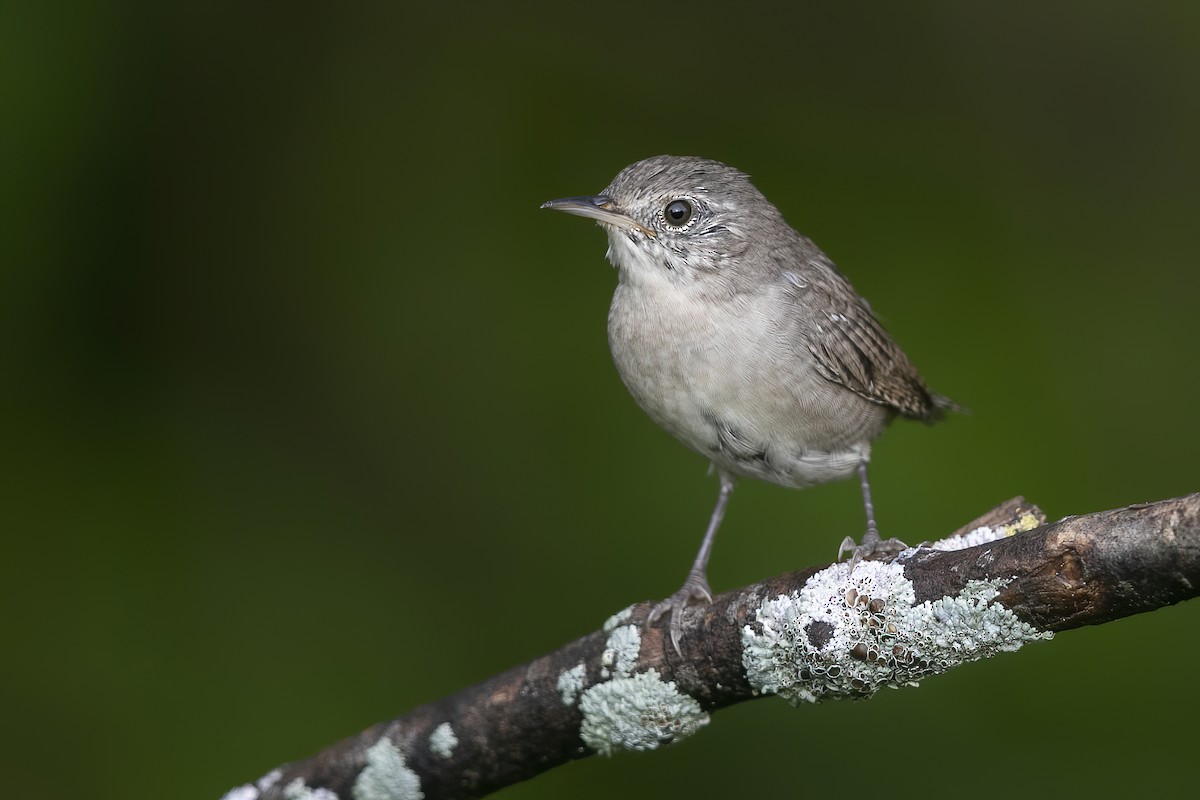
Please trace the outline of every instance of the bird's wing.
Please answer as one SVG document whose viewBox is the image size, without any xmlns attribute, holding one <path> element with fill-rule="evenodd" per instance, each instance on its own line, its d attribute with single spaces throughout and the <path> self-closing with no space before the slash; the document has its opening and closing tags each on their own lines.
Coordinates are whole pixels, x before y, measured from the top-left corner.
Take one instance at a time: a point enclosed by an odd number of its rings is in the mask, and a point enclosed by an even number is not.
<svg viewBox="0 0 1200 800">
<path fill-rule="evenodd" d="M 823 257 L 808 259 L 811 269 L 793 292 L 795 302 L 809 306 L 810 313 L 798 315 L 805 323 L 797 326 L 798 345 L 806 351 L 822 376 L 873 402 L 889 407 L 904 416 L 930 422 L 938 420 L 945 410 L 957 408 L 951 401 L 929 390 L 910 360 L 884 329 L 867 304 L 854 290 L 828 259 Z"/>
</svg>

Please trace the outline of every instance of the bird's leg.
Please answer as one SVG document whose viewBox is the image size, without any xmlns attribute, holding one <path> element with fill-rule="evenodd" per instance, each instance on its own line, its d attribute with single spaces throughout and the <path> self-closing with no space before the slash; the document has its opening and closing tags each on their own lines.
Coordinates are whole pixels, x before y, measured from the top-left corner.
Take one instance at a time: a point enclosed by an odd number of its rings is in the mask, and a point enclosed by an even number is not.
<svg viewBox="0 0 1200 800">
<path fill-rule="evenodd" d="M 858 469 L 867 523 L 867 528 L 863 538 L 863 545 L 878 543 L 880 539 L 874 513 L 874 509 L 867 472 L 867 463 L 865 459 L 859 462 Z"/>
<path fill-rule="evenodd" d="M 839 561 L 847 551 L 851 552 L 851 570 L 862 560 L 877 555 L 894 555 L 906 549 L 907 545 L 895 538 L 881 540 L 875 519 L 874 510 L 867 473 L 867 463 L 865 459 L 859 461 L 858 470 L 860 479 L 867 522 L 867 529 L 859 545 L 850 537 L 846 537 L 839 547 L 838 556 Z"/>
<path fill-rule="evenodd" d="M 683 586 L 671 596 L 654 606 L 647 618 L 647 625 L 653 625 L 663 613 L 669 615 L 669 628 L 671 641 L 677 653 L 681 653 L 679 645 L 682 611 L 693 599 L 711 602 L 712 597 L 706 576 L 706 569 L 715 535 L 722 521 L 729 500 L 735 485 L 733 476 L 719 469 L 720 489 L 716 505 L 713 511 L 700 548 Z"/>
</svg>

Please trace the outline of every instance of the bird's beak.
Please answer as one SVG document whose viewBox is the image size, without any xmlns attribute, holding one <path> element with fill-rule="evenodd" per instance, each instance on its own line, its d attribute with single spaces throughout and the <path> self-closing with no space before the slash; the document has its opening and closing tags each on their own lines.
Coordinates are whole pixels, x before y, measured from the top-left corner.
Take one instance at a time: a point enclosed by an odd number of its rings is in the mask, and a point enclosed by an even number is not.
<svg viewBox="0 0 1200 800">
<path fill-rule="evenodd" d="M 604 195 L 561 198 L 542 203 L 541 208 L 555 210 L 593 219 L 604 225 L 629 230 L 636 230 L 651 238 L 655 237 L 654 231 L 646 227 L 617 209 L 612 199 Z"/>
</svg>

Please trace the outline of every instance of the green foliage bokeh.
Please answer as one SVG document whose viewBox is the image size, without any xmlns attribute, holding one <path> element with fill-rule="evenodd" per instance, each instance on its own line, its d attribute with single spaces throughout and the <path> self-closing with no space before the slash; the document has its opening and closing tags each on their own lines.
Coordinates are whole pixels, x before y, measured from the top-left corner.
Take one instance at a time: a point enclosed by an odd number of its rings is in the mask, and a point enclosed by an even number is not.
<svg viewBox="0 0 1200 800">
<path fill-rule="evenodd" d="M 559 646 L 630 603 L 666 595 L 682 580 L 717 491 L 702 462 L 646 420 L 618 382 L 603 333 L 614 277 L 595 226 L 537 210 L 543 199 L 598 191 L 625 164 L 661 152 L 710 156 L 737 166 L 841 265 L 934 386 L 972 410 L 935 428 L 899 423 L 877 444 L 872 473 L 883 534 L 919 541 L 945 532 L 1019 493 L 1058 517 L 1195 491 L 1200 189 L 1200 13 L 1185 3 L 738 5 L 696 3 L 621 6 L 615 3 L 468 6 L 213 4 L 32 5 L 0 11 L 0 91 L 6 99 L 0 252 L 4 443 L 2 486 L 4 659 L 0 659 L 5 792 L 16 798 L 207 798 L 381 720 Z M 587 759 L 501 793 L 504 798 L 827 794 L 877 782 L 890 796 L 1179 790 L 1190 783 L 1191 739 L 1169 733 L 1200 710 L 1189 674 L 1200 605 L 1189 604 L 1059 638 L 868 702 L 798 709 L 768 699 L 723 711 L 694 739 L 659 753 Z M 716 591 L 831 558 L 842 536 L 861 533 L 861 506 L 853 482 L 794 492 L 743 481 L 716 547 L 710 575 Z"/>
</svg>

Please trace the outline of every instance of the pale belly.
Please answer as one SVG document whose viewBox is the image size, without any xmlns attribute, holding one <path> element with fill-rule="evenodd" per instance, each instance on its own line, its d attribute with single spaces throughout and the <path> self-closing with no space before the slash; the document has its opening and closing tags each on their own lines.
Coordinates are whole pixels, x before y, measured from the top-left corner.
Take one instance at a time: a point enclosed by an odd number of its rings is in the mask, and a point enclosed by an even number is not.
<svg viewBox="0 0 1200 800">
<path fill-rule="evenodd" d="M 609 343 L 619 375 L 637 402 L 657 424 L 725 471 L 790 487 L 801 487 L 849 476 L 869 456 L 871 441 L 889 421 L 888 411 L 819 376 L 784 333 L 777 320 L 732 302 L 717 304 L 689 300 L 686 294 L 673 294 L 669 302 L 652 303 L 619 285 L 609 315 Z"/>
</svg>

